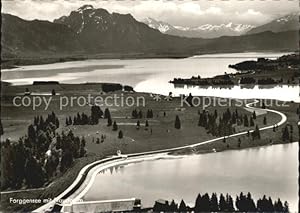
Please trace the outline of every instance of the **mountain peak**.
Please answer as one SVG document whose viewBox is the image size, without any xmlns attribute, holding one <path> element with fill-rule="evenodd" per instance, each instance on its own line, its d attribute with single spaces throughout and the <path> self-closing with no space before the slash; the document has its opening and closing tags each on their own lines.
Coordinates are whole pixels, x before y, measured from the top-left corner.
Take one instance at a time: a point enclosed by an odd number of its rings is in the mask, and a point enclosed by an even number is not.
<svg viewBox="0 0 300 213">
<path fill-rule="evenodd" d="M 171 25 L 167 23 L 162 21 L 158 21 L 150 17 L 145 18 L 142 22 L 143 22 L 149 26 L 150 27 L 154 29 L 156 29 L 163 33 L 166 33 L 167 31 L 175 29 L 174 26 Z"/>
<path fill-rule="evenodd" d="M 80 7 L 77 9 L 77 12 L 81 12 L 87 10 L 92 10 L 95 8 L 91 5 L 84 5 Z"/>
</svg>

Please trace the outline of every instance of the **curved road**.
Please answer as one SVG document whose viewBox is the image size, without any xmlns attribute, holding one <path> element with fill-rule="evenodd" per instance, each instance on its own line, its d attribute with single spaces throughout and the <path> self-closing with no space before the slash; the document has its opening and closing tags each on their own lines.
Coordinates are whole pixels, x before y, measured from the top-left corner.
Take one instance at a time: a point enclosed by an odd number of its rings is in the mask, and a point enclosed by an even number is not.
<svg viewBox="0 0 300 213">
<path fill-rule="evenodd" d="M 198 143 L 174 148 L 165 149 L 154 151 L 143 152 L 131 154 L 129 154 L 125 157 L 116 156 L 97 161 L 83 167 L 75 180 L 66 190 L 56 197 L 50 202 L 33 211 L 34 212 L 44 212 L 52 208 L 59 201 L 67 199 L 64 203 L 76 202 L 84 196 L 92 185 L 96 176 L 100 171 L 104 170 L 113 166 L 145 160 L 150 159 L 155 159 L 167 157 L 170 152 L 176 151 L 188 148 L 193 148 L 205 144 L 211 143 L 216 141 L 223 140 L 224 136 Z M 281 120 L 277 123 L 272 125 L 260 128 L 262 130 L 272 129 L 274 125 L 280 126 L 286 122 L 287 118 L 285 114 L 275 110 L 267 109 L 256 108 L 252 106 L 260 101 L 256 100 L 250 103 L 246 104 L 246 108 L 254 110 L 260 110 L 275 113 L 281 116 Z M 248 133 L 247 131 L 234 134 L 225 137 L 225 138 L 229 138 L 244 135 Z M 255 130 L 250 130 L 249 132 L 253 132 Z"/>
</svg>

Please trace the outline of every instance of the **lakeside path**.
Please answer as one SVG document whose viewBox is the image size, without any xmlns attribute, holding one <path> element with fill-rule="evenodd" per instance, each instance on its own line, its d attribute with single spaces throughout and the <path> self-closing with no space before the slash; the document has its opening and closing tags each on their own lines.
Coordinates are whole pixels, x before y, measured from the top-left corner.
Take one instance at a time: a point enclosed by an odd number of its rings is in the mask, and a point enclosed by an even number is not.
<svg viewBox="0 0 300 213">
<path fill-rule="evenodd" d="M 92 185 L 95 179 L 97 174 L 101 171 L 114 166 L 146 160 L 153 159 L 168 158 L 170 153 L 176 151 L 193 148 L 206 144 L 212 143 L 216 141 L 223 140 L 224 136 L 212 139 L 194 144 L 173 148 L 165 149 L 154 151 L 143 152 L 130 154 L 126 155 L 114 156 L 97 161 L 87 165 L 81 169 L 77 177 L 73 183 L 63 192 L 48 203 L 33 211 L 34 212 L 44 212 L 53 208 L 56 203 L 61 203 L 62 200 L 62 205 L 74 204 L 79 201 L 88 191 Z M 280 126 L 286 122 L 287 118 L 285 114 L 275 110 L 258 108 L 251 106 L 259 102 L 257 99 L 253 102 L 249 103 L 244 106 L 251 110 L 262 110 L 267 112 L 271 112 L 277 114 L 281 116 L 281 120 L 277 123 L 258 129 L 263 130 L 272 129 L 274 125 Z M 234 134 L 224 137 L 229 138 L 244 135 L 248 133 L 248 131 L 238 133 Z M 255 130 L 249 130 L 250 133 Z"/>
</svg>

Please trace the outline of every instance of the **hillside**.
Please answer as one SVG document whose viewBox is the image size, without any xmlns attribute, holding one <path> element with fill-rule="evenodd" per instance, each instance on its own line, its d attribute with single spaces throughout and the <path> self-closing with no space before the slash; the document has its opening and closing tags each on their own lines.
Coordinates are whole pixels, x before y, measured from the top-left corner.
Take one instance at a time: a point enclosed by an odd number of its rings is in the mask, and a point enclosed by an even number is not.
<svg viewBox="0 0 300 213">
<path fill-rule="evenodd" d="M 73 31 L 69 28 L 65 27 L 64 25 L 52 23 L 47 21 L 34 20 L 32 21 L 27 21 L 15 16 L 7 14 L 2 14 L 2 35 L 1 39 L 2 51 L 2 56 L 6 57 L 16 55 L 31 54 L 36 55 L 36 53 L 42 54 L 45 53 L 49 54 L 62 53 L 70 54 L 81 50 L 81 45 Z"/>
<path fill-rule="evenodd" d="M 298 35 L 297 31 L 290 31 L 277 33 L 271 32 L 264 32 L 256 34 L 237 36 L 225 36 L 218 38 L 209 39 L 178 37 L 161 33 L 160 31 L 136 20 L 129 14 L 110 13 L 104 9 L 95 9 L 89 5 L 85 5 L 65 16 L 59 18 L 52 22 L 36 20 L 32 21 L 28 21 L 8 14 L 2 14 L 2 58 L 27 58 L 79 56 L 92 58 L 99 54 L 114 58 L 122 55 L 134 57 L 138 55 L 142 57 L 182 57 L 202 53 L 229 52 L 260 51 L 276 51 L 287 50 L 292 51 L 297 49 L 298 41 Z"/>
<path fill-rule="evenodd" d="M 288 15 L 287 15 L 274 20 L 268 23 L 258 27 L 254 28 L 247 32 L 247 34 L 252 34 L 259 33 L 267 31 L 276 32 L 281 32 L 294 30 L 295 31 L 300 29 L 299 16 L 299 14 L 297 13 L 293 13 Z"/>
</svg>

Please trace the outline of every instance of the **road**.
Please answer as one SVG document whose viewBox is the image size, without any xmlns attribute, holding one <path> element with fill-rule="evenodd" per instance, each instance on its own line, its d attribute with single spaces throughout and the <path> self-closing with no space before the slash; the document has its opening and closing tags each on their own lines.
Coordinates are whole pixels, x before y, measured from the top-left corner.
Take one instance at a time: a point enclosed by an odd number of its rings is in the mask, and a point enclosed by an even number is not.
<svg viewBox="0 0 300 213">
<path fill-rule="evenodd" d="M 58 200 L 69 198 L 64 203 L 76 202 L 84 196 L 92 185 L 95 179 L 97 174 L 101 171 L 117 165 L 125 164 L 144 160 L 151 159 L 156 159 L 168 157 L 168 154 L 171 152 L 189 148 L 194 148 L 202 145 L 211 143 L 216 141 L 223 140 L 224 137 L 220 137 L 201 142 L 195 144 L 172 148 L 153 151 L 144 152 L 129 154 L 125 157 L 119 157 L 115 156 L 98 161 L 92 163 L 82 168 L 74 182 L 69 186 L 66 190 L 56 197 L 50 202 L 33 211 L 34 212 L 44 212 L 48 209 L 51 209 L 55 204 Z M 244 106 L 247 108 L 253 110 L 263 110 L 267 112 L 275 113 L 281 116 L 281 120 L 277 123 L 264 127 L 260 128 L 260 131 L 270 129 L 275 125 L 281 126 L 288 120 L 285 114 L 275 110 L 267 109 L 256 108 L 252 106 L 260 101 L 256 100 L 253 102 L 249 103 Z M 228 138 L 244 135 L 248 133 L 248 131 L 241 132 L 227 136 L 225 137 Z M 249 130 L 250 133 L 255 130 Z M 76 188 L 76 190 L 73 189 Z"/>
</svg>

